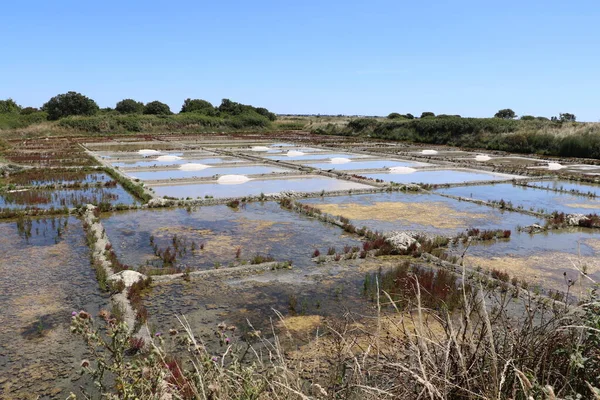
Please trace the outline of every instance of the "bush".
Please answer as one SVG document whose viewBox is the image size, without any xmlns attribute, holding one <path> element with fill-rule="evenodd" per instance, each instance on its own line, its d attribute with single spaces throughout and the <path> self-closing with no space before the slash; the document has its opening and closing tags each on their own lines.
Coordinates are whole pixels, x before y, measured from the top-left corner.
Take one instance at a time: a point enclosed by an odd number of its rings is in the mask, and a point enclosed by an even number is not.
<svg viewBox="0 0 600 400">
<path fill-rule="evenodd" d="M 13 100 L 9 98 L 5 100 L 0 100 L 0 114 L 18 114 L 21 110 L 21 106 L 20 106 Z"/>
<path fill-rule="evenodd" d="M 159 101 L 153 101 L 146 104 L 143 111 L 143 114 L 152 115 L 168 115 L 172 114 L 172 113 L 168 105 Z"/>
<path fill-rule="evenodd" d="M 144 105 L 142 102 L 138 102 L 132 99 L 126 99 L 119 101 L 116 105 L 115 110 L 122 114 L 142 114 L 144 111 Z"/>
<path fill-rule="evenodd" d="M 205 115 L 214 116 L 218 113 L 215 107 L 209 102 L 205 100 L 199 99 L 191 99 L 189 98 L 185 100 L 180 112 L 185 113 L 193 112 Z"/>
<path fill-rule="evenodd" d="M 432 112 L 422 112 L 421 116 L 420 117 L 420 118 L 435 117 L 435 114 Z"/>
<path fill-rule="evenodd" d="M 42 110 L 48 113 L 48 119 L 55 120 L 69 116 L 76 115 L 93 115 L 98 112 L 99 108 L 95 101 L 77 92 L 70 91 L 70 92 L 64 94 L 60 94 L 52 98 L 46 103 L 43 105 Z"/>
</svg>

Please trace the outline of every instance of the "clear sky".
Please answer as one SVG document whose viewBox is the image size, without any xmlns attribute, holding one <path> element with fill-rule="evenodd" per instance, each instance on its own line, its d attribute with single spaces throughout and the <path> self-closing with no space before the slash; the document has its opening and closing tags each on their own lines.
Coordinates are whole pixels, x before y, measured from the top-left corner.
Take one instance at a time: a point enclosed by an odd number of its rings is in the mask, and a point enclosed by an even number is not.
<svg viewBox="0 0 600 400">
<path fill-rule="evenodd" d="M 39 106 L 56 94 L 74 89 L 94 99 L 102 107 L 112 107 L 124 97 L 146 102 L 159 99 L 178 112 L 185 97 L 202 98 L 218 104 L 222 98 L 264 107 L 278 113 L 306 113 L 384 115 L 394 112 L 419 114 L 423 111 L 471 116 L 491 116 L 500 108 L 513 108 L 516 113 L 549 116 L 564 112 L 575 113 L 579 120 L 600 121 L 600 3 L 596 0 L 530 0 L 493 2 L 484 0 L 408 1 L 399 0 L 341 1 L 241 1 L 37 0 L 3 2 L 0 8 L 0 98 L 11 97 L 24 106 Z"/>
</svg>

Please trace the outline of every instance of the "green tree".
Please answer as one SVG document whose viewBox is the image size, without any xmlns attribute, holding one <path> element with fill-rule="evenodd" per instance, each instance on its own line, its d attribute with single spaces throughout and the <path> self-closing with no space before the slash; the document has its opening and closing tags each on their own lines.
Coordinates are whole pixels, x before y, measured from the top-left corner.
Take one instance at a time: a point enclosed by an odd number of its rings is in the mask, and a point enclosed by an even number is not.
<svg viewBox="0 0 600 400">
<path fill-rule="evenodd" d="M 57 120 L 61 118 L 73 115 L 93 115 L 98 112 L 99 108 L 95 101 L 79 93 L 71 91 L 64 94 L 60 94 L 52 98 L 42 106 L 42 110 L 48 113 L 48 120 Z"/>
<path fill-rule="evenodd" d="M 37 108 L 33 107 L 26 107 L 22 109 L 21 108 L 20 114 L 23 115 L 28 115 L 40 112 L 41 111 Z"/>
<path fill-rule="evenodd" d="M 213 116 L 217 114 L 216 108 L 209 102 L 205 100 L 199 99 L 191 99 L 189 98 L 185 100 L 180 112 L 183 113 L 190 112 L 194 112 L 199 113 L 205 115 Z"/>
<path fill-rule="evenodd" d="M 115 110 L 122 114 L 139 114 L 143 113 L 144 109 L 144 103 L 136 101 L 132 99 L 123 99 L 116 104 Z"/>
<path fill-rule="evenodd" d="M 529 115 L 524 115 L 520 117 L 520 120 L 529 121 L 537 119 L 533 116 Z"/>
<path fill-rule="evenodd" d="M 396 119 L 403 118 L 403 117 L 400 113 L 394 112 L 392 113 L 391 113 L 386 117 L 389 119 Z"/>
<path fill-rule="evenodd" d="M 576 117 L 574 114 L 568 113 L 562 113 L 560 114 L 559 115 L 559 120 L 562 122 L 574 122 L 576 121 Z"/>
<path fill-rule="evenodd" d="M 15 101 L 10 98 L 9 98 L 5 100 L 0 100 L 0 114 L 16 114 L 20 113 L 21 109 L 21 105 L 20 107 Z"/>
<path fill-rule="evenodd" d="M 516 117 L 516 113 L 511 109 L 500 109 L 494 116 L 495 118 L 508 119 L 513 119 Z"/>
<path fill-rule="evenodd" d="M 435 117 L 435 114 L 432 112 L 422 112 L 421 117 L 419 118 Z"/>
<path fill-rule="evenodd" d="M 159 101 L 153 101 L 151 102 L 150 102 L 145 105 L 143 113 L 145 114 L 156 115 L 168 115 L 172 114 L 172 113 L 168 105 Z"/>
<path fill-rule="evenodd" d="M 275 114 L 267 109 L 263 107 L 257 107 L 259 108 L 254 108 L 254 111 L 263 116 L 267 118 L 271 121 L 275 121 L 277 118 L 276 114 Z"/>
<path fill-rule="evenodd" d="M 415 118 L 413 114 L 409 113 L 405 114 L 402 116 L 407 119 L 411 119 L 411 120 Z"/>
</svg>

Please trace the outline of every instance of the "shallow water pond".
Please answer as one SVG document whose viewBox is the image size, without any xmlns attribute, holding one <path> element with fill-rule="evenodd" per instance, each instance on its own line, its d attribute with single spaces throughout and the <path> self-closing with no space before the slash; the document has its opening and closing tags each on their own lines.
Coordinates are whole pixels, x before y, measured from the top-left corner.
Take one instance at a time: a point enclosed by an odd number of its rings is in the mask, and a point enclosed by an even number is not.
<svg viewBox="0 0 600 400">
<path fill-rule="evenodd" d="M 570 230 L 552 231 L 531 235 L 527 233 L 513 232 L 510 241 L 489 242 L 488 244 L 478 243 L 472 243 L 466 254 L 465 261 L 466 265 L 490 270 L 494 269 L 509 273 L 510 276 L 529 283 L 530 287 L 538 286 L 555 290 L 566 291 L 567 287 L 566 281 L 570 279 L 579 283 L 571 289 L 571 295 L 580 295 L 583 289 L 590 286 L 587 278 L 582 278 L 574 265 L 581 269 L 586 268 L 588 275 L 596 281 L 600 280 L 600 232 L 587 229 L 568 229 Z M 460 246 L 452 252 L 458 255 L 462 255 L 464 249 Z"/>
<path fill-rule="evenodd" d="M 128 172 L 128 175 L 139 179 L 145 181 L 169 179 L 200 178 L 210 177 L 218 175 L 225 175 L 229 174 L 240 175 L 253 175 L 291 172 L 291 170 L 282 168 L 273 167 L 266 165 L 250 165 L 252 166 L 229 167 L 213 167 L 195 171 L 171 170 L 165 170 L 132 172 Z"/>
<path fill-rule="evenodd" d="M 216 264 L 225 267 L 231 263 L 239 263 L 252 260 L 256 255 L 273 257 L 277 261 L 292 261 L 295 266 L 302 267 L 313 264 L 311 258 L 315 248 L 325 253 L 329 247 L 335 247 L 341 251 L 345 245 L 354 246 L 360 245 L 360 241 L 344 234 L 340 228 L 281 209 L 277 202 L 264 203 L 250 203 L 237 209 L 233 209 L 224 205 L 203 207 L 189 212 L 183 209 L 169 210 L 151 210 L 116 213 L 103 218 L 103 224 L 120 261 L 125 264 L 136 266 L 147 264 L 151 266 L 200 269 L 214 268 Z M 168 248 L 169 253 L 176 253 L 176 258 L 172 265 L 165 264 L 161 258 L 155 255 L 160 251 L 163 255 Z"/>
<path fill-rule="evenodd" d="M 184 185 L 168 185 L 152 186 L 155 192 L 159 196 L 168 196 L 178 198 L 192 198 L 210 196 L 217 198 L 239 197 L 260 195 L 261 193 L 268 194 L 280 193 L 285 191 L 308 192 L 332 191 L 354 189 L 361 189 L 370 188 L 370 186 L 348 181 L 331 178 L 308 176 L 309 177 L 280 179 L 252 179 L 246 183 L 236 184 L 203 183 Z"/>
<path fill-rule="evenodd" d="M 0 266 L 0 290 L 2 297 L 0 314 L 0 397 L 9 399 L 66 398 L 70 391 L 78 392 L 79 385 L 87 386 L 86 379 L 79 376 L 81 359 L 88 358 L 83 341 L 71 335 L 69 329 L 71 312 L 82 309 L 95 314 L 102 308 L 107 308 L 107 298 L 99 291 L 95 275 L 89 263 L 89 251 L 85 243 L 85 235 L 80 221 L 74 217 L 72 218 L 23 219 L 16 222 L 0 222 L 0 250 L 4 256 Z"/>
<path fill-rule="evenodd" d="M 596 185 L 589 183 L 568 181 L 566 180 L 546 180 L 542 181 L 531 181 L 527 183 L 544 188 L 546 188 L 571 191 L 572 190 L 578 191 L 586 194 L 588 193 L 592 194 L 596 196 L 600 196 L 600 185 Z"/>
<path fill-rule="evenodd" d="M 180 160 L 166 161 L 159 161 L 155 159 L 142 161 L 133 159 L 125 161 L 112 162 L 113 167 L 128 168 L 145 168 L 157 166 L 157 167 L 171 165 L 180 165 L 189 163 L 210 164 L 235 163 L 244 162 L 244 160 L 235 158 L 221 157 L 214 157 L 210 158 L 199 158 L 189 159 L 185 158 Z"/>
<path fill-rule="evenodd" d="M 101 172 L 90 172 L 73 170 L 61 171 L 56 171 L 44 169 L 34 169 L 14 174 L 4 179 L 5 183 L 26 186 L 30 185 L 35 186 L 52 185 L 57 184 L 68 185 L 78 183 L 83 185 L 88 184 L 94 185 L 112 181 L 112 178 L 105 173 Z M 0 178 L 0 182 L 2 182 L 3 178 Z"/>
<path fill-rule="evenodd" d="M 0 208 L 13 208 L 17 209 L 26 208 L 33 208 L 46 209 L 53 208 L 74 207 L 86 204 L 93 204 L 97 205 L 101 203 L 120 204 L 130 205 L 137 203 L 137 200 L 118 184 L 113 187 L 92 187 L 85 189 L 70 189 L 52 190 L 40 189 L 9 192 L 0 193 Z"/>
<path fill-rule="evenodd" d="M 314 206 L 329 214 L 346 217 L 357 227 L 366 226 L 372 230 L 385 231 L 420 231 L 436 234 L 452 235 L 458 232 L 469 228 L 490 229 L 509 229 L 513 230 L 519 225 L 523 226 L 532 224 L 539 221 L 532 217 L 518 213 L 504 212 L 496 209 L 467 202 L 463 202 L 431 194 L 416 194 L 395 192 L 388 193 L 341 196 L 301 200 L 301 202 Z"/>
<path fill-rule="evenodd" d="M 389 168 L 402 166 L 407 167 L 427 166 L 428 164 L 417 162 L 389 160 L 375 160 L 373 161 L 353 161 L 339 164 L 335 164 L 330 162 L 318 163 L 310 163 L 302 164 L 308 167 L 317 168 L 325 170 L 332 170 L 330 169 L 341 171 L 352 170 L 375 169 Z"/>
<path fill-rule="evenodd" d="M 319 153 L 317 154 L 312 154 L 296 155 L 288 156 L 287 154 L 271 156 L 264 157 L 273 160 L 290 161 L 311 160 L 326 160 L 332 158 L 369 158 L 370 156 L 358 154 L 346 153 Z"/>
<path fill-rule="evenodd" d="M 413 173 L 405 174 L 384 173 L 364 174 L 365 177 L 373 179 L 379 179 L 386 182 L 405 183 L 441 184 L 464 183 L 481 181 L 504 180 L 513 178 L 513 176 L 489 173 L 481 171 L 451 170 L 433 170 L 429 171 L 417 171 Z"/>
<path fill-rule="evenodd" d="M 437 190 L 437 192 L 442 193 L 481 200 L 490 200 L 512 202 L 513 206 L 521 206 L 525 209 L 530 210 L 541 211 L 547 213 L 555 211 L 570 213 L 579 213 L 588 214 L 600 211 L 600 199 L 593 199 L 586 197 L 521 186 L 510 183 L 505 184 L 499 184 L 479 186 L 446 188 Z"/>
</svg>

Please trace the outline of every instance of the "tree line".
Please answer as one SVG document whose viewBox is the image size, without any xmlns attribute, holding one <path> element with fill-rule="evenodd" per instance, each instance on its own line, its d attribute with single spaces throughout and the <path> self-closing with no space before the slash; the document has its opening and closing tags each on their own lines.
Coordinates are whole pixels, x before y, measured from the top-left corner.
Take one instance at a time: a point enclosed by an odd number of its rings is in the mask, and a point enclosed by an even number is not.
<svg viewBox="0 0 600 400">
<path fill-rule="evenodd" d="M 558 117 L 554 116 L 549 119 L 549 118 L 541 116 L 535 117 L 531 115 L 524 115 L 520 117 L 520 120 L 528 121 L 537 120 L 544 121 L 567 122 L 576 122 L 576 116 L 571 113 L 560 113 Z M 499 110 L 494 116 L 494 118 L 513 120 L 519 116 L 511 109 L 508 108 Z M 395 112 L 388 114 L 387 118 L 391 120 L 411 120 L 416 119 L 414 115 L 409 113 L 405 114 L 402 114 Z M 434 112 L 422 112 L 420 119 L 437 117 L 438 118 L 448 118 L 450 117 L 461 118 L 461 115 L 453 115 L 441 114 L 436 116 Z"/>
<path fill-rule="evenodd" d="M 70 91 L 50 98 L 40 109 L 32 107 L 21 107 L 13 99 L 0 100 L 0 114 L 25 115 L 44 113 L 47 119 L 53 121 L 72 116 L 94 116 L 98 114 L 106 114 L 129 115 L 133 114 L 158 115 L 174 115 L 168 105 L 159 101 L 153 101 L 145 103 L 131 99 L 124 99 L 116 103 L 115 108 L 100 108 L 94 100 L 78 92 Z M 179 113 L 193 113 L 213 117 L 221 117 L 245 115 L 263 117 L 270 121 L 276 120 L 276 115 L 265 108 L 242 104 L 224 98 L 219 106 L 214 106 L 206 100 L 188 98 L 184 102 Z"/>
</svg>

